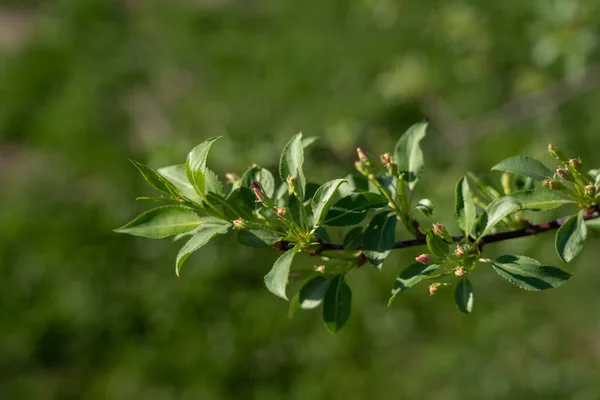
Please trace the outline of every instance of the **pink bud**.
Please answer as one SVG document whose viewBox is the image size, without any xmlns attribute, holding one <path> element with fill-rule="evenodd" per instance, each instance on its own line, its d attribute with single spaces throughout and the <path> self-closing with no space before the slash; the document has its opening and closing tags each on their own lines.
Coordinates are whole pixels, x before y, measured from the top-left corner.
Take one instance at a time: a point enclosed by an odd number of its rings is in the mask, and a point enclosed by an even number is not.
<svg viewBox="0 0 600 400">
<path fill-rule="evenodd" d="M 454 255 L 458 257 L 461 257 L 465 255 L 465 249 L 461 246 L 460 246 L 456 248 L 454 252 Z"/>
<path fill-rule="evenodd" d="M 439 290 L 440 284 L 438 283 L 432 283 L 434 284 L 430 284 L 428 288 L 429 290 L 430 295 L 432 295 L 432 296 Z"/>
<path fill-rule="evenodd" d="M 380 156 L 382 163 L 386 164 L 390 164 L 392 161 L 390 156 L 389 153 L 387 153 Z"/>
<path fill-rule="evenodd" d="M 325 267 L 324 265 L 320 265 L 317 267 L 317 271 L 322 273 L 323 271 L 324 273 Z"/>
<path fill-rule="evenodd" d="M 459 266 L 455 271 L 455 276 L 460 277 L 462 277 L 466 275 L 467 273 L 467 271 L 465 267 L 463 266 Z"/>
<path fill-rule="evenodd" d="M 255 195 L 260 202 L 264 202 L 265 200 L 265 195 L 260 184 L 258 182 L 254 181 L 250 184 L 252 185 L 252 189 Z"/>
<path fill-rule="evenodd" d="M 560 177 L 564 179 L 567 179 L 569 176 L 568 172 L 564 169 L 560 168 L 558 170 L 557 168 L 556 174 Z"/>
<path fill-rule="evenodd" d="M 285 208 L 283 207 L 279 207 L 277 210 L 277 214 L 280 218 L 284 218 L 285 214 Z"/>
<path fill-rule="evenodd" d="M 233 224 L 236 229 L 243 229 L 245 226 L 245 220 L 241 218 L 240 218 L 233 221 Z"/>
<path fill-rule="evenodd" d="M 578 159 L 573 158 L 575 159 L 569 159 L 569 163 L 572 168 L 577 170 L 581 169 L 581 161 Z"/>
<path fill-rule="evenodd" d="M 357 148 L 357 152 L 358 156 L 361 161 L 366 161 L 368 160 L 368 156 L 367 155 L 361 148 Z"/>
<path fill-rule="evenodd" d="M 434 224 L 433 225 L 433 232 L 438 236 L 442 237 L 443 238 L 445 236 L 446 230 L 445 226 L 438 223 Z"/>
<path fill-rule="evenodd" d="M 416 256 L 416 261 L 427 265 L 432 263 L 432 260 L 430 256 L 426 254 L 423 254 L 417 257 Z"/>
</svg>

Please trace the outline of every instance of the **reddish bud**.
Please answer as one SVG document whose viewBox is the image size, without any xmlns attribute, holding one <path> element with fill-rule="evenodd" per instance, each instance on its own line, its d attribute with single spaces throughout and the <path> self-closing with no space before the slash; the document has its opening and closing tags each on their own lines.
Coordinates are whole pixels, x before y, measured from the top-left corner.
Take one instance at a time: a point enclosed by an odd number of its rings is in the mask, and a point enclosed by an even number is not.
<svg viewBox="0 0 600 400">
<path fill-rule="evenodd" d="M 363 161 L 367 161 L 368 160 L 368 156 L 367 155 L 361 148 L 357 148 L 357 155 L 358 153 L 359 160 Z"/>
<path fill-rule="evenodd" d="M 432 283 L 434 284 L 430 284 L 428 288 L 429 290 L 430 295 L 433 296 L 439 290 L 440 284 L 438 283 Z"/>
<path fill-rule="evenodd" d="M 323 273 L 325 269 L 325 265 L 319 265 L 316 269 L 318 270 L 316 271 Z"/>
<path fill-rule="evenodd" d="M 581 169 L 581 160 L 573 158 L 575 159 L 569 159 L 569 164 L 573 169 L 577 170 Z"/>
<path fill-rule="evenodd" d="M 459 246 L 455 249 L 454 254 L 455 256 L 459 257 L 463 257 L 466 253 L 464 247 L 460 246 Z"/>
<path fill-rule="evenodd" d="M 286 209 L 283 207 L 278 207 L 277 212 L 277 214 L 280 218 L 284 218 L 285 216 Z"/>
<path fill-rule="evenodd" d="M 381 162 L 387 165 L 387 164 L 391 164 L 392 162 L 391 158 L 389 153 L 387 153 L 380 156 L 381 160 Z"/>
<path fill-rule="evenodd" d="M 561 150 L 557 148 L 550 144 L 548 146 L 548 151 L 552 157 L 560 161 L 564 162 L 568 162 L 567 158 Z"/>
<path fill-rule="evenodd" d="M 253 191 L 258 200 L 258 201 L 263 202 L 265 201 L 265 194 L 259 182 L 254 181 L 251 183 L 252 189 Z"/>
<path fill-rule="evenodd" d="M 432 263 L 432 260 L 430 256 L 426 254 L 423 254 L 415 258 L 416 261 L 427 265 Z"/>
<path fill-rule="evenodd" d="M 433 224 L 433 231 L 436 235 L 441 237 L 443 238 L 446 232 L 447 232 L 445 226 L 441 224 L 437 223 L 435 224 Z"/>
<path fill-rule="evenodd" d="M 233 221 L 233 224 L 236 229 L 242 229 L 246 226 L 246 222 L 244 219 L 240 218 Z"/>
<path fill-rule="evenodd" d="M 467 271 L 465 267 L 463 266 L 459 266 L 455 271 L 455 276 L 460 277 L 464 277 L 466 274 L 467 276 Z"/>
<path fill-rule="evenodd" d="M 567 179 L 569 178 L 569 174 L 565 169 L 561 168 L 557 169 L 556 173 L 559 177 L 563 179 Z"/>
</svg>

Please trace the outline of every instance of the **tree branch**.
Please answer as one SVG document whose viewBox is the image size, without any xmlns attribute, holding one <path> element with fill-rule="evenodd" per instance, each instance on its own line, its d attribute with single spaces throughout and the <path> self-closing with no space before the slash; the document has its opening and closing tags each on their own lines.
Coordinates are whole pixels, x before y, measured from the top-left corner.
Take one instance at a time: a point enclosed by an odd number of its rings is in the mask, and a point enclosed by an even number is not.
<svg viewBox="0 0 600 400">
<path fill-rule="evenodd" d="M 535 224 L 528 223 L 527 227 L 518 230 L 500 233 L 484 237 L 480 242 L 480 246 L 503 241 L 508 240 L 536 235 L 542 233 L 559 229 L 563 225 L 567 222 L 570 217 L 563 217 L 554 220 Z M 420 237 L 415 239 L 399 241 L 394 244 L 393 249 L 401 249 L 421 246 L 426 245 L 426 237 Z M 341 244 L 337 244 L 323 243 L 318 250 L 311 252 L 311 255 L 316 256 L 320 255 L 323 251 L 342 251 L 346 248 Z M 584 214 L 584 220 L 587 221 L 600 218 L 600 210 L 594 210 Z M 290 243 L 280 242 L 275 248 L 284 250 L 290 247 Z M 465 237 L 461 236 L 454 236 L 453 239 L 457 244 Z M 359 248 L 354 250 L 358 251 L 363 249 Z"/>
</svg>

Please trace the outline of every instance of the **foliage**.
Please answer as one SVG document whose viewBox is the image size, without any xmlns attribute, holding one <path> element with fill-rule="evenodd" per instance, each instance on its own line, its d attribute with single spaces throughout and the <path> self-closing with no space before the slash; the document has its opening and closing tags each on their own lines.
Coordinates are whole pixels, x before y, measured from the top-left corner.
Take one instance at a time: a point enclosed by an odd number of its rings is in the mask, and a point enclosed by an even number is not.
<svg viewBox="0 0 600 400">
<path fill-rule="evenodd" d="M 401 292 L 424 280 L 437 280 L 428 286 L 432 296 L 442 288 L 455 285 L 455 301 L 460 311 L 470 314 L 474 305 L 473 285 L 468 278 L 480 263 L 489 263 L 499 275 L 519 287 L 528 290 L 543 290 L 559 286 L 571 278 L 570 274 L 556 267 L 546 266 L 526 256 L 505 255 L 493 261 L 483 258 L 483 244 L 529 235 L 556 228 L 556 251 L 563 262 L 570 262 L 580 253 L 587 236 L 586 221 L 598 218 L 600 211 L 600 182 L 595 171 L 583 173 L 580 159 L 569 158 L 551 144 L 547 150 L 561 165 L 554 174 L 541 162 L 528 157 L 518 156 L 500 162 L 491 169 L 505 172 L 501 180 L 505 195 L 501 197 L 491 185 L 476 179 L 477 190 L 488 195 L 487 199 L 475 197 L 465 176 L 458 181 L 456 188 L 455 214 L 463 236 L 453 237 L 443 225 L 435 223 L 432 229 L 422 228 L 416 216 L 412 193 L 425 166 L 420 143 L 425 138 L 427 125 L 420 123 L 409 128 L 399 139 L 393 157 L 386 152 L 377 163 L 359 147 L 356 169 L 362 175 L 351 180 L 367 179 L 373 186 L 373 192 L 364 192 L 356 186 L 349 188 L 352 193 L 335 202 L 339 189 L 349 180 L 337 179 L 323 184 L 309 197 L 303 168 L 304 148 L 301 134 L 294 136 L 283 150 L 279 167 L 283 190 L 273 191 L 276 185 L 270 173 L 253 166 L 242 175 L 253 179 L 231 180 L 229 194 L 224 195 L 221 184 L 211 185 L 220 191 L 214 192 L 204 183 L 207 157 L 214 138 L 200 144 L 188 156 L 185 172 L 201 201 L 192 200 L 176 187 L 180 180 L 172 180 L 149 167 L 135 163 L 147 182 L 168 196 L 164 202 L 174 201 L 182 205 L 156 208 L 133 220 L 117 231 L 152 238 L 162 238 L 195 230 L 177 258 L 177 274 L 188 255 L 201 248 L 216 233 L 225 233 L 232 225 L 239 233 L 240 243 L 248 245 L 248 235 L 269 235 L 273 247 L 285 251 L 264 278 L 267 289 L 287 301 L 286 288 L 291 275 L 298 281 L 306 281 L 292 301 L 290 315 L 301 309 L 313 309 L 323 301 L 323 317 L 328 330 L 334 334 L 344 326 L 350 315 L 352 295 L 344 276 L 367 262 L 379 270 L 396 244 L 396 223 L 401 220 L 407 233 L 413 235 L 416 241 L 408 245 L 427 245 L 430 254 L 423 254 L 397 278 L 389 303 Z M 539 224 L 532 231 L 533 223 L 526 219 L 524 211 L 537 212 L 549 210 L 568 204 L 577 205 L 580 210 L 576 215 L 554 222 L 554 226 Z M 320 257 L 324 263 L 310 273 L 296 274 L 291 265 L 299 251 Z M 322 240 L 330 235 L 323 227 L 329 225 L 348 228 L 344 245 L 333 245 Z M 236 208 L 227 200 L 241 189 L 254 193 L 256 204 L 247 201 Z M 509 174 L 530 178 L 527 190 L 521 190 Z M 363 221 L 370 209 L 377 212 L 364 228 L 355 226 Z M 398 242 L 398 247 L 407 247 L 405 242 Z M 511 232 L 516 233 L 508 238 L 502 235 Z M 210 218 L 212 222 L 202 222 L 202 218 Z M 541 181 L 537 189 L 533 180 Z M 358 212 L 359 218 L 348 218 Z M 305 305 L 308 297 L 313 303 Z"/>
</svg>

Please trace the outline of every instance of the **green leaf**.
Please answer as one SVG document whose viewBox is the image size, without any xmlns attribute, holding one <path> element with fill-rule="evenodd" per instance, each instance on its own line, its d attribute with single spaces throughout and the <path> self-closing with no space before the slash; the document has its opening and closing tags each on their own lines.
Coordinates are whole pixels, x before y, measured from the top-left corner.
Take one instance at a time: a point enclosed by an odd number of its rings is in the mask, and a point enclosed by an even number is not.
<svg viewBox="0 0 600 400">
<path fill-rule="evenodd" d="M 600 231 L 600 218 L 596 218 L 591 220 L 586 221 L 586 227 L 592 230 L 596 231 Z"/>
<path fill-rule="evenodd" d="M 518 156 L 509 158 L 499 163 L 492 168 L 492 170 L 505 172 L 532 178 L 539 181 L 544 180 L 553 176 L 553 172 L 540 162 L 532 158 L 523 156 Z"/>
<path fill-rule="evenodd" d="M 471 172 L 467 172 L 467 176 L 470 180 L 474 182 L 477 189 L 488 201 L 492 201 L 496 199 L 501 197 L 501 194 L 490 184 L 482 179 L 478 176 Z"/>
<path fill-rule="evenodd" d="M 364 254 L 370 263 L 381 270 L 385 259 L 393 248 L 395 239 L 395 231 L 397 222 L 397 218 L 395 213 L 385 211 L 376 215 L 371 221 L 365 231 L 363 239 Z"/>
<path fill-rule="evenodd" d="M 555 241 L 557 253 L 563 262 L 567 263 L 571 261 L 581 252 L 584 243 L 587 237 L 587 227 L 583 218 L 583 212 L 581 212 L 570 218 L 561 226 L 556 235 L 556 241 Z"/>
<path fill-rule="evenodd" d="M 152 168 L 148 166 L 132 160 L 129 161 L 137 168 L 144 178 L 151 186 L 160 191 L 169 195 L 170 196 L 177 197 L 179 193 L 176 187 Z"/>
<path fill-rule="evenodd" d="M 322 224 L 323 220 L 326 216 L 334 200 L 334 197 L 340 185 L 344 183 L 345 179 L 337 179 L 326 183 L 318 188 L 312 200 L 312 208 L 314 219 L 314 226 L 318 226 Z"/>
<path fill-rule="evenodd" d="M 327 329 L 334 334 L 338 332 L 346 323 L 349 319 L 351 312 L 351 306 L 352 294 L 350 288 L 346 283 L 343 275 L 336 275 L 331 281 L 325 295 L 323 305 L 323 318 Z"/>
<path fill-rule="evenodd" d="M 427 217 L 433 216 L 434 212 L 434 208 L 432 203 L 431 200 L 427 199 L 421 199 L 417 204 L 414 209 L 417 210 Z"/>
<path fill-rule="evenodd" d="M 459 179 L 456 189 L 455 215 L 458 221 L 460 228 L 464 231 L 466 236 L 470 235 L 475 224 L 476 218 L 476 209 L 472 197 L 469 185 L 467 180 L 464 176 Z"/>
<path fill-rule="evenodd" d="M 397 295 L 419 283 L 437 270 L 440 266 L 435 264 L 427 265 L 420 263 L 414 263 L 402 271 L 397 277 L 393 290 L 392 288 L 391 296 L 388 302 L 388 308 L 392 303 Z"/>
<path fill-rule="evenodd" d="M 186 162 L 186 173 L 188 180 L 201 198 L 205 197 L 206 191 L 206 161 L 211 147 L 214 142 L 222 137 L 213 137 L 195 147 L 188 155 Z"/>
<path fill-rule="evenodd" d="M 299 133 L 290 140 L 285 147 L 282 153 L 280 163 L 280 177 L 285 183 L 290 176 L 295 177 L 300 191 L 300 196 L 303 201 L 305 191 L 306 183 L 303 170 L 304 154 L 304 148 L 302 144 L 302 133 Z"/>
<path fill-rule="evenodd" d="M 199 226 L 203 219 L 195 212 L 187 208 L 179 206 L 165 206 L 156 208 L 142 214 L 124 226 L 116 230 L 116 232 L 149 238 L 159 239 L 188 232 Z"/>
<path fill-rule="evenodd" d="M 182 195 L 196 203 L 201 205 L 201 198 L 193 187 L 189 181 L 187 177 L 186 168 L 184 164 L 174 165 L 161 168 L 156 171 L 166 179 L 174 186 L 179 190 Z"/>
<path fill-rule="evenodd" d="M 343 198 L 354 193 L 368 192 L 372 191 L 370 188 L 370 181 L 365 177 L 361 175 L 357 176 L 350 174 L 344 178 L 347 184 L 340 187 L 338 191 Z"/>
<path fill-rule="evenodd" d="M 358 224 L 366 218 L 368 210 L 378 209 L 387 206 L 388 201 L 383 195 L 367 192 L 363 193 L 355 193 L 342 198 L 330 208 L 323 224 L 331 226 L 348 226 Z"/>
<path fill-rule="evenodd" d="M 269 273 L 264 278 L 265 285 L 269 291 L 277 296 L 287 300 L 286 289 L 288 283 L 290 268 L 294 258 L 300 249 L 297 245 L 294 248 L 287 251 L 277 259 Z"/>
<path fill-rule="evenodd" d="M 518 191 L 513 193 L 510 195 L 520 202 L 523 210 L 544 211 L 552 210 L 567 204 L 576 204 L 573 200 L 565 197 L 558 191 L 542 189 L 535 190 Z"/>
<path fill-rule="evenodd" d="M 313 145 L 315 142 L 319 140 L 319 137 L 314 136 L 312 137 L 303 137 L 302 140 L 302 145 L 304 149 L 306 149 Z"/>
<path fill-rule="evenodd" d="M 229 219 L 234 220 L 240 218 L 253 219 L 252 214 L 254 210 L 254 204 L 248 205 L 243 196 L 243 188 L 237 188 L 232 191 L 227 197 L 224 202 L 223 210 L 225 214 Z M 207 197 L 211 198 L 210 192 Z"/>
<path fill-rule="evenodd" d="M 508 196 L 497 199 L 490 203 L 483 214 L 481 214 L 476 224 L 475 233 L 478 238 L 484 237 L 492 231 L 495 226 L 505 218 L 521 209 L 521 204 L 513 197 Z"/>
<path fill-rule="evenodd" d="M 251 247 L 260 248 L 264 248 L 271 247 L 282 239 L 279 235 L 268 231 L 260 230 L 241 230 L 238 234 L 238 241 L 242 244 Z"/>
<path fill-rule="evenodd" d="M 421 140 L 425 137 L 426 133 L 427 123 L 419 123 L 410 127 L 399 140 L 395 148 L 395 153 L 394 161 L 398 166 L 398 171 L 402 174 L 410 189 L 413 190 L 419 179 L 419 176 L 424 166 L 423 155 L 420 145 Z"/>
<path fill-rule="evenodd" d="M 531 258 L 523 256 L 505 255 L 491 262 L 493 268 L 499 275 L 515 285 L 523 289 L 533 291 L 538 291 L 557 287 L 567 281 L 572 275 L 558 268 L 550 266 L 545 266 Z"/>
<path fill-rule="evenodd" d="M 455 293 L 455 301 L 460 311 L 464 313 L 471 313 L 473 308 L 474 299 L 473 292 L 473 288 L 469 280 L 465 276 L 459 283 L 456 288 Z"/>
<path fill-rule="evenodd" d="M 429 249 L 435 256 L 444 258 L 448 256 L 449 252 L 449 245 L 441 238 L 432 232 L 431 232 L 426 235 L 426 242 Z"/>
<path fill-rule="evenodd" d="M 331 281 L 323 276 L 317 276 L 309 281 L 300 289 L 299 294 L 299 298 L 300 308 L 307 310 L 315 309 L 321 304 Z"/>
<path fill-rule="evenodd" d="M 344 248 L 348 250 L 357 250 L 362 247 L 363 237 L 363 228 L 359 226 L 350 230 L 345 236 L 343 243 Z"/>
<path fill-rule="evenodd" d="M 300 309 L 300 303 L 299 292 L 297 292 L 290 301 L 288 311 L 288 318 L 292 319 L 295 315 Z"/>
<path fill-rule="evenodd" d="M 228 232 L 231 227 L 229 222 L 214 218 L 211 220 L 206 220 L 212 222 L 202 223 L 197 229 L 197 231 L 180 250 L 176 259 L 176 274 L 179 276 L 182 265 L 192 253 L 198 250 L 210 241 L 214 236 Z"/>
<path fill-rule="evenodd" d="M 223 183 L 219 179 L 215 172 L 206 167 L 205 172 L 205 188 L 207 193 L 213 193 L 221 196 L 225 196 Z"/>
<path fill-rule="evenodd" d="M 260 183 L 266 195 L 270 198 L 274 196 L 275 190 L 275 180 L 271 172 L 266 169 L 256 166 L 254 166 L 244 173 L 240 181 L 240 189 L 243 198 L 249 208 L 253 210 L 258 206 L 257 200 L 252 189 L 252 182 L 256 182 Z"/>
</svg>

